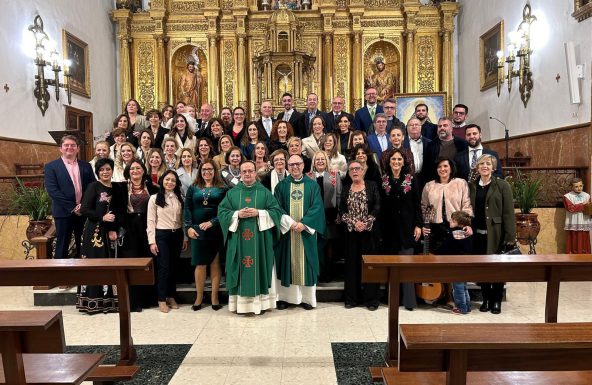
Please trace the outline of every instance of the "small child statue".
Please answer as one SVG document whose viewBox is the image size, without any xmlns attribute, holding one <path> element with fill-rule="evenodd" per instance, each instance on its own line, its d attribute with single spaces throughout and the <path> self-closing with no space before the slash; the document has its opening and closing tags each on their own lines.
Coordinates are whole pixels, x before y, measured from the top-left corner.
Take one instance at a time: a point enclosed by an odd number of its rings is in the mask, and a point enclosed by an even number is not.
<svg viewBox="0 0 592 385">
<path fill-rule="evenodd" d="M 569 193 L 565 194 L 563 199 L 565 208 L 567 210 L 565 223 L 565 227 L 567 238 L 566 252 L 569 254 L 591 254 L 590 233 L 592 229 L 592 222 L 591 217 L 583 213 L 585 205 L 590 203 L 590 195 L 583 191 L 583 181 L 579 178 L 574 178 L 571 183 L 572 189 Z"/>
</svg>

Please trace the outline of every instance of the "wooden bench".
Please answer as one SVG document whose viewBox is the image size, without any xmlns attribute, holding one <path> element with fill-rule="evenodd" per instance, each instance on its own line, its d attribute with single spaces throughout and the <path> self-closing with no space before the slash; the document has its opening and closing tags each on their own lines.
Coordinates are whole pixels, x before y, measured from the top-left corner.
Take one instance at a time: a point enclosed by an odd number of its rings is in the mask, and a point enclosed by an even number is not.
<svg viewBox="0 0 592 385">
<path fill-rule="evenodd" d="M 101 365 L 92 370 L 85 380 L 92 381 L 94 385 L 112 385 L 116 381 L 128 381 L 134 378 L 140 367 L 136 365 Z"/>
<path fill-rule="evenodd" d="M 446 372 L 445 385 L 464 385 L 467 380 L 467 372 L 492 371 L 585 371 L 592 370 L 592 324 L 588 323 L 522 324 L 412 324 L 400 326 L 400 335 L 398 372 Z"/>
<path fill-rule="evenodd" d="M 103 358 L 103 354 L 38 354 L 22 354 L 22 368 L 24 375 L 22 378 L 14 379 L 5 378 L 5 368 L 0 367 L 0 384 L 14 385 L 29 384 L 57 384 L 72 385 L 79 384 L 86 379 L 88 373 L 96 367 Z"/>
<path fill-rule="evenodd" d="M 106 381 L 105 384 L 115 379 L 128 379 L 137 372 L 138 367 L 133 365 L 137 357 L 131 334 L 131 322 L 129 298 L 129 285 L 147 285 L 154 284 L 154 270 L 151 258 L 121 258 L 117 259 L 60 259 L 38 260 L 0 260 L 0 286 L 15 286 L 46 285 L 50 286 L 83 284 L 90 285 L 117 285 L 119 308 L 120 332 L 120 359 L 117 365 L 124 366 L 131 366 L 131 368 L 122 369 L 111 366 L 103 366 L 90 374 L 98 381 Z"/>
<path fill-rule="evenodd" d="M 522 372 L 468 372 L 466 385 L 577 385 L 588 385 L 592 384 L 592 371 L 564 372 L 530 372 L 526 371 Z M 390 367 L 382 369 L 386 385 L 442 385 L 446 384 L 446 373 L 440 372 L 400 372 L 395 368 Z"/>
<path fill-rule="evenodd" d="M 552 323 L 557 322 L 557 316 L 560 282 L 567 281 L 592 281 L 592 255 L 576 254 L 558 254 L 556 255 L 460 255 L 456 256 L 412 255 L 403 256 L 393 255 L 363 255 L 364 264 L 362 274 L 362 281 L 368 283 L 389 283 L 388 358 L 393 364 L 398 358 L 399 299 L 401 282 L 546 282 L 545 322 Z M 381 372 L 373 369 L 372 374 L 375 379 Z"/>
</svg>

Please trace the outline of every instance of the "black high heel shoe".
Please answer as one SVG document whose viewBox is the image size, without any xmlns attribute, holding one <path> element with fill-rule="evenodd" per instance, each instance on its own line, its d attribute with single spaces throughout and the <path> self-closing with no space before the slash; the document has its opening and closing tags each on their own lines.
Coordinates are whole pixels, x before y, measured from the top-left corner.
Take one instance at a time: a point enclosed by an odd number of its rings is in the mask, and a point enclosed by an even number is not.
<svg viewBox="0 0 592 385">
<path fill-rule="evenodd" d="M 214 311 L 216 311 L 220 310 L 223 306 L 220 304 L 212 304 L 211 306 Z"/>
<path fill-rule="evenodd" d="M 479 309 L 481 313 L 482 312 L 486 312 L 490 311 L 490 302 L 487 300 L 483 300 L 483 302 Z"/>
<path fill-rule="evenodd" d="M 202 308 L 202 304 L 196 305 L 195 304 L 191 306 L 191 308 L 193 311 L 197 311 L 201 309 Z"/>
</svg>

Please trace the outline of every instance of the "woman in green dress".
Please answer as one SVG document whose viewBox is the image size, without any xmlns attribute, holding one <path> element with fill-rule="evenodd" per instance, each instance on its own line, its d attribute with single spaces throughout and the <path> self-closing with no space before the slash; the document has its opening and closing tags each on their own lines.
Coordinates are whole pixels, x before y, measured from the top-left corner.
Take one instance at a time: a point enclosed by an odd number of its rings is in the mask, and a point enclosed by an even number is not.
<svg viewBox="0 0 592 385">
<path fill-rule="evenodd" d="M 221 274 L 220 259 L 219 255 L 223 245 L 222 234 L 217 216 L 218 205 L 223 199 L 226 193 L 226 187 L 220 176 L 217 166 L 212 160 L 208 159 L 200 164 L 195 181 L 188 189 L 185 200 L 184 219 L 187 236 L 191 239 L 192 263 L 195 268 L 195 279 L 197 295 L 195 303 L 192 307 L 193 312 L 201 309 L 204 295 L 204 288 L 208 266 L 210 266 L 212 288 L 211 299 L 212 309 L 218 311 L 221 307 L 218 296 Z"/>
</svg>

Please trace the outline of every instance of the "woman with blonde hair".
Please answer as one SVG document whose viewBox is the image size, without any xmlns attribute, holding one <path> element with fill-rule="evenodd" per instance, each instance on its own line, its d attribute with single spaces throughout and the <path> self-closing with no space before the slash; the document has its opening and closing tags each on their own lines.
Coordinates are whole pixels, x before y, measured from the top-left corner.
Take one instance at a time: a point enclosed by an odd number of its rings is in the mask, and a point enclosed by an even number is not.
<svg viewBox="0 0 592 385">
<path fill-rule="evenodd" d="M 156 186 L 158 185 L 158 180 L 167 169 L 164 160 L 164 155 L 161 149 L 154 148 L 148 153 L 146 166 L 148 173 L 148 175 L 151 180 L 153 185 Z"/>
<path fill-rule="evenodd" d="M 347 162 L 345 156 L 340 153 L 338 148 L 339 142 L 336 134 L 332 133 L 328 133 L 323 136 L 320 141 L 319 146 L 321 151 L 325 152 L 329 160 L 328 166 L 329 170 L 337 170 L 342 178 L 347 174 Z M 314 161 L 313 164 L 314 167 Z"/>
<path fill-rule="evenodd" d="M 126 166 L 130 164 L 135 159 L 137 159 L 135 155 L 136 153 L 136 149 L 131 143 L 125 142 L 120 147 L 120 149 L 115 159 L 112 180 L 114 182 L 122 182 L 126 180 L 124 176 L 124 170 Z"/>
<path fill-rule="evenodd" d="M 213 160 L 219 170 L 227 166 L 225 159 L 226 155 L 229 150 L 233 145 L 232 137 L 226 134 L 221 136 L 218 142 L 218 150 L 219 154 L 213 157 Z"/>
<path fill-rule="evenodd" d="M 198 174 L 197 171 L 195 157 L 192 150 L 188 148 L 182 148 L 180 155 L 180 161 L 178 167 L 176 171 L 180 181 L 181 181 L 181 191 L 184 199 L 188 190 L 188 189 L 193 183 Z"/>
<path fill-rule="evenodd" d="M 108 141 L 104 140 L 103 140 L 96 142 L 94 147 L 95 151 L 95 155 L 93 159 L 89 162 L 94 171 L 94 169 L 96 162 L 99 159 L 105 158 L 109 158 L 110 150 Z M 98 176 L 97 179 L 98 181 Z"/>
</svg>

